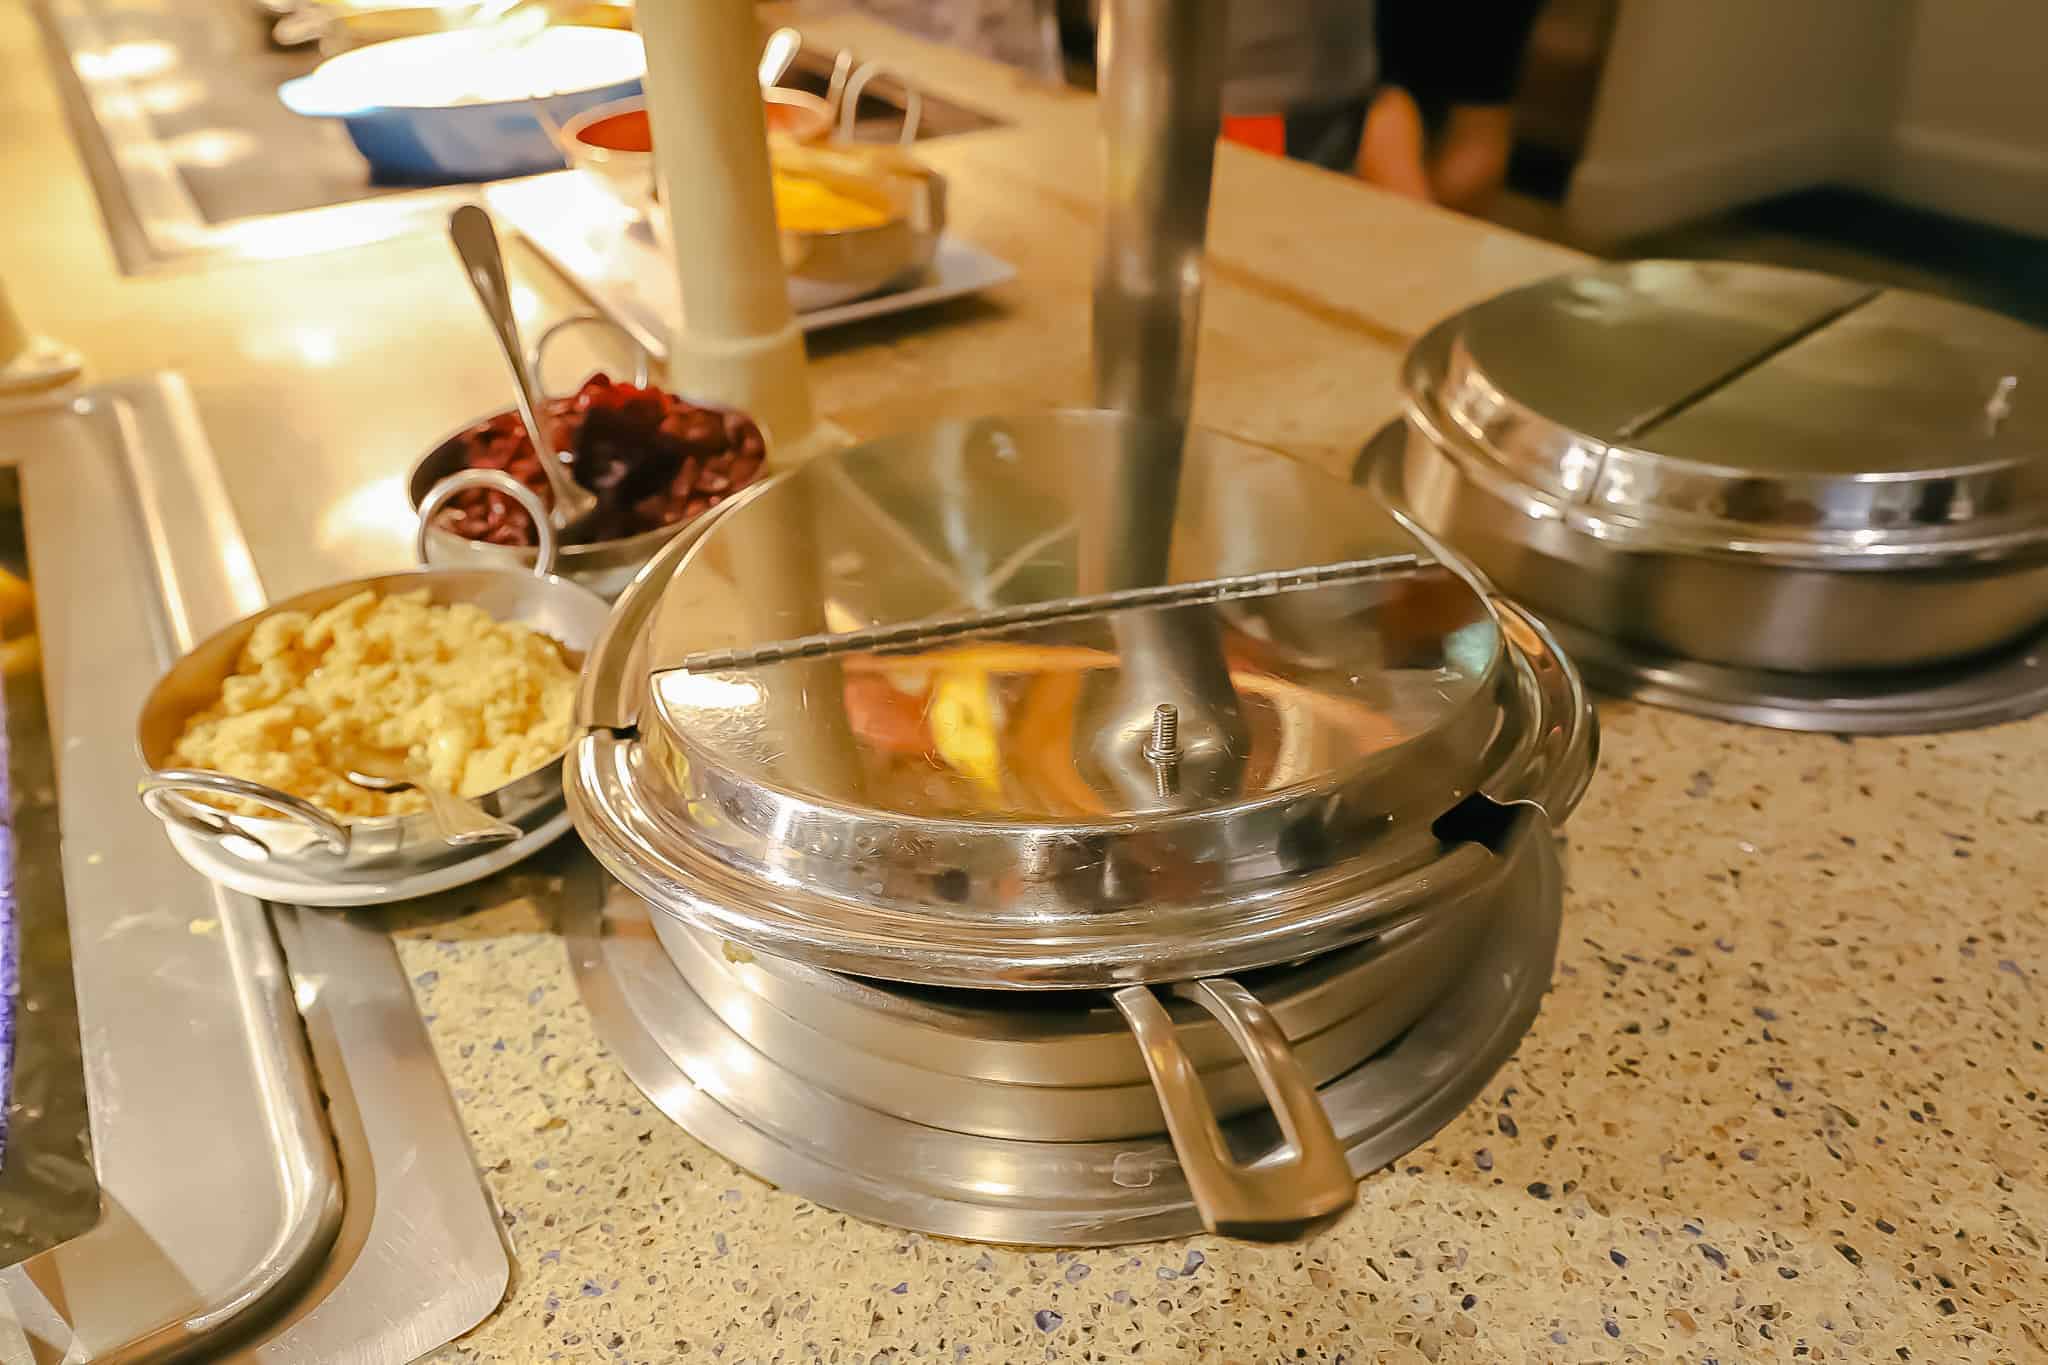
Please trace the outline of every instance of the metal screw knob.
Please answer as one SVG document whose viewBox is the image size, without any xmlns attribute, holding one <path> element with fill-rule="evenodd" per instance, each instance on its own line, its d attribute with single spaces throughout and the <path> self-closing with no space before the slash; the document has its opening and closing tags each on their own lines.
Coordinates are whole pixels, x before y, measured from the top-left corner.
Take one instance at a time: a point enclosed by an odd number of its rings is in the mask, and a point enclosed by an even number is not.
<svg viewBox="0 0 2048 1365">
<path fill-rule="evenodd" d="M 1157 791 L 1162 798 L 1176 795 L 1179 785 L 1179 765 L 1182 757 L 1178 737 L 1178 709 L 1173 704 L 1161 703 L 1155 708 L 1151 733 L 1144 747 L 1144 756 L 1154 766 Z"/>
<path fill-rule="evenodd" d="M 1986 404 L 1984 412 L 1986 435 L 1996 436 L 2013 410 L 2012 396 L 2019 382 L 2017 376 L 2007 375 L 2000 379 Z"/>
<path fill-rule="evenodd" d="M 1177 763 L 1181 757 L 1178 736 L 1178 709 L 1171 703 L 1162 703 L 1155 708 L 1151 735 L 1144 751 L 1147 758 L 1156 763 Z"/>
</svg>

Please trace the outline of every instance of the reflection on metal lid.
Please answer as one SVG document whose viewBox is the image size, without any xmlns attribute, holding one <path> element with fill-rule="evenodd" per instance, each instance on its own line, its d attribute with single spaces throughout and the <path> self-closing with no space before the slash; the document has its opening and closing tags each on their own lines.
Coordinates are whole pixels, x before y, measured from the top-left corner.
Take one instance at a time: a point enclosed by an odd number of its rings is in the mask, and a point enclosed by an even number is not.
<svg viewBox="0 0 2048 1365">
<path fill-rule="evenodd" d="M 655 669 L 712 647 L 781 651 L 822 657 L 722 660 L 724 672 L 656 673 L 651 712 L 697 781 L 712 767 L 726 780 L 885 815 L 1014 823 L 1118 821 L 1154 809 L 1211 810 L 1307 787 L 1335 791 L 1403 746 L 1472 725 L 1470 708 L 1498 681 L 1500 641 L 1487 607 L 1463 579 L 1415 554 L 1418 548 L 1369 498 L 1272 452 L 1200 432 L 1183 444 L 1174 430 L 1063 414 L 954 424 L 807 464 L 713 527 L 672 585 L 655 627 Z M 1159 586 L 1359 561 L 1389 568 L 1351 581 L 1216 601 L 1154 605 Z M 1160 704 L 1182 714 L 1175 792 L 1164 794 L 1138 751 Z M 1470 788 L 1493 718 L 1457 753 L 1437 753 L 1428 787 L 1443 805 Z M 935 632 L 923 623 L 971 624 L 993 613 L 1031 618 L 1002 629 Z M 835 650 L 833 637 L 876 626 L 894 632 L 883 645 Z"/>
<path fill-rule="evenodd" d="M 950 423 L 815 460 L 742 500 L 630 590 L 588 668 L 638 698 L 630 708 L 596 697 L 591 714 L 633 714 L 638 725 L 588 733 L 564 773 L 580 826 L 602 859 L 633 888 L 760 950 L 888 978 L 1027 986 L 1164 978 L 1285 961 L 1396 923 L 1441 887 L 1427 870 L 1447 855 L 1436 822 L 1466 797 L 1543 805 L 1560 819 L 1584 788 L 1593 724 L 1576 680 L 1537 630 L 1482 596 L 1454 558 L 1412 536 L 1358 491 L 1266 448 L 1090 411 Z M 1161 584 L 1197 590 L 1237 575 L 1315 584 L 1256 595 L 1125 606 Z M 776 646 L 733 667 L 680 672 L 678 662 L 703 650 Z M 1001 611 L 1004 626 L 918 639 L 930 621 Z M 878 648 L 854 629 L 918 626 Z M 1364 576 L 1323 576 L 1323 568 L 1373 562 Z M 781 646 L 818 635 L 813 654 Z"/>
</svg>

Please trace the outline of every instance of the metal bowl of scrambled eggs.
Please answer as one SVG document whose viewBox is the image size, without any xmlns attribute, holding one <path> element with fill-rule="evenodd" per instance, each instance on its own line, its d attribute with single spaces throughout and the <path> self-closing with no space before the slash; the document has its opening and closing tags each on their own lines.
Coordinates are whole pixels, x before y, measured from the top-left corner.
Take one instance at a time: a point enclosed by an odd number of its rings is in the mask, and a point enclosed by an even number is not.
<svg viewBox="0 0 2048 1365">
<path fill-rule="evenodd" d="M 799 313 L 830 307 L 872 294 L 925 270 L 934 258 L 945 221 L 945 182 L 938 173 L 901 148 L 882 145 L 783 146 L 775 151 L 778 236 L 793 306 Z"/>
<path fill-rule="evenodd" d="M 941 174 L 898 146 L 864 143 L 815 145 L 779 144 L 771 148 L 779 246 L 792 308 L 800 314 L 833 307 L 905 284 L 932 265 L 946 221 L 946 182 Z M 656 201 L 646 207 L 648 226 L 665 250 L 673 248 L 665 206 Z"/>
<path fill-rule="evenodd" d="M 345 581 L 279 602 L 212 635 L 179 660 L 152 688 L 138 720 L 143 802 L 161 819 L 253 867 L 334 882 L 380 881 L 446 866 L 478 852 L 446 841 L 418 793 L 375 792 L 351 785 L 344 775 L 360 751 L 399 752 L 491 815 L 530 834 L 562 809 L 561 766 L 581 664 L 609 614 L 601 597 L 551 573 L 554 545 L 547 535 L 535 571 L 428 568 Z M 504 474 L 474 470 L 444 489 L 488 485 L 525 499 L 533 496 Z"/>
</svg>

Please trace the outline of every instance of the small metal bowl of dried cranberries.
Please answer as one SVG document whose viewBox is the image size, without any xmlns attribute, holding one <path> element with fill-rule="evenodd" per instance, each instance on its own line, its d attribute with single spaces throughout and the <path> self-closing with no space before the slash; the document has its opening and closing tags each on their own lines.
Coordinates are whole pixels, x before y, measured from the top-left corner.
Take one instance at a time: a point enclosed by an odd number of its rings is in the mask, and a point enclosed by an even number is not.
<svg viewBox="0 0 2048 1365">
<path fill-rule="evenodd" d="M 557 572 L 608 599 L 615 597 L 664 543 L 694 518 L 720 504 L 759 478 L 767 455 L 765 434 L 752 418 L 734 410 L 699 404 L 645 382 L 617 382 L 601 372 L 591 375 L 574 394 L 544 399 L 542 419 L 578 484 L 598 495 L 599 507 L 584 540 L 560 547 Z M 457 492 L 434 517 L 424 542 L 429 563 L 531 567 L 537 538 L 530 514 L 506 495 L 487 488 Z M 459 430 L 438 445 L 415 467 L 407 489 L 416 513 L 439 482 L 465 469 L 501 469 L 533 491 L 545 505 L 551 501 L 545 477 L 517 411 L 509 409 Z"/>
</svg>

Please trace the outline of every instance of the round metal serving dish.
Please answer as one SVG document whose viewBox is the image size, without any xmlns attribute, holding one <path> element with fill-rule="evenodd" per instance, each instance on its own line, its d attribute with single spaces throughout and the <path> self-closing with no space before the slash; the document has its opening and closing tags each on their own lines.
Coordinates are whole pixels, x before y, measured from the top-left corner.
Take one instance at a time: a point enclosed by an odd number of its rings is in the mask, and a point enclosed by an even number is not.
<svg viewBox="0 0 2048 1365">
<path fill-rule="evenodd" d="M 577 827 L 606 869 L 673 921 L 662 937 L 698 999 L 810 1083 L 896 1118 L 985 1138 L 1084 1141 L 1167 1130 L 1205 1226 L 1252 1239 L 1300 1236 L 1350 1205 L 1355 1187 L 1315 1084 L 1352 1069 L 1426 1007 L 1461 926 L 1505 897 L 1556 892 L 1551 822 L 1569 812 L 1591 774 L 1595 724 L 1576 676 L 1533 619 L 1492 601 L 1444 548 L 1404 528 L 1360 492 L 1263 447 L 1112 413 L 1049 413 L 956 422 L 822 457 L 743 497 L 690 544 L 663 551 L 623 597 L 587 668 L 565 788 Z M 1275 980 L 1363 976 L 1413 950 L 1407 987 L 1359 1008 L 1332 990 L 1311 1004 Z M 1286 1141 L 1272 1159 L 1239 1160 L 1218 1124 L 1262 1100 Z"/>
<path fill-rule="evenodd" d="M 141 785 L 142 800 L 160 819 L 253 870 L 332 883 L 383 883 L 476 858 L 479 848 L 450 846 L 428 813 L 344 821 L 286 792 L 222 774 L 167 766 L 169 755 L 191 716 L 219 700 L 223 682 L 235 669 L 249 637 L 261 622 L 282 611 L 317 612 L 366 590 L 381 595 L 427 590 L 431 603 L 473 603 L 497 620 L 522 623 L 560 644 L 572 667 L 579 666 L 605 624 L 607 605 L 585 589 L 545 572 L 429 568 L 352 580 L 296 595 L 236 622 L 202 641 L 169 669 L 148 694 L 138 720 L 138 749 L 148 772 Z M 560 755 L 542 766 L 475 800 L 487 813 L 532 835 L 561 809 Z M 194 794 L 245 799 L 277 812 L 272 818 L 233 814 L 192 799 Z M 509 477 L 478 472 L 473 482 L 515 488 Z"/>
<path fill-rule="evenodd" d="M 1779 729 L 1840 734 L 1917 734 L 2001 724 L 2048 710 L 2048 629 L 2039 629 L 2011 644 L 1952 663 L 1898 672 L 1861 671 L 1831 675 L 1731 668 L 1663 654 L 1553 618 L 1548 624 L 1592 688 L 1605 693 L 1706 717 Z M 1413 517 L 1400 484 L 1411 430 L 1397 419 L 1367 442 L 1354 467 L 1354 482 L 1372 489 L 1397 516 Z"/>
<path fill-rule="evenodd" d="M 1420 524 L 1465 552 L 1503 590 L 1553 618 L 1652 652 L 1737 669 L 1814 673 L 1908 670 L 1993 650 L 2048 620 L 2048 408 L 2027 396 L 2048 389 L 2048 336 L 2006 318 L 1931 297 L 1767 267 L 1650 261 L 1578 272 L 1514 291 L 1444 321 L 1414 346 L 1403 371 L 1410 435 L 1392 486 Z"/>
<path fill-rule="evenodd" d="M 691 521 L 681 521 L 625 537 L 561 545 L 556 551 L 554 572 L 609 601 L 617 597 L 646 563 Z M 422 520 L 416 540 L 422 564 L 532 570 L 537 562 L 537 547 L 501 545 L 460 536 L 431 521 Z M 415 465 L 407 480 L 407 495 L 417 518 L 439 484 L 466 469 L 464 440 L 487 423 L 512 411 L 508 408 L 469 423 L 442 439 Z M 595 326 L 621 335 L 634 348 L 634 384 L 645 388 L 650 383 L 650 358 L 616 322 L 593 315 L 574 315 L 554 323 L 538 337 L 529 362 L 530 373 L 542 377 L 552 341 L 573 328 Z M 764 442 L 763 470 L 772 454 L 772 435 L 757 423 Z M 690 399 L 697 406 L 724 413 L 732 410 Z M 561 394 L 543 394 L 543 406 L 560 398 Z"/>
<path fill-rule="evenodd" d="M 564 779 L 584 838 L 615 874 L 656 905 L 756 951 L 850 974 L 968 988 L 1055 989 L 1173 981 L 1254 969 L 1341 947 L 1415 917 L 1491 868 L 1485 843 L 1441 833 L 1462 802 L 1531 803 L 1561 820 L 1589 780 L 1595 727 L 1576 675 L 1535 621 L 1477 591 L 1448 552 L 1411 535 L 1364 493 L 1277 453 L 1208 432 L 1179 435 L 1109 413 L 1057 413 L 944 425 L 811 462 L 745 499 L 679 558 L 663 555 L 623 599 L 586 672 L 584 726 Z M 853 649 L 738 666 L 675 667 L 689 656 L 855 627 L 898 627 L 972 607 L 1038 609 L 1113 582 L 1159 587 L 1341 563 L 1393 565 L 1362 579 L 1230 600 L 1098 610 L 915 648 Z M 1179 707 L 1175 791 L 1160 795 L 1144 748 L 1157 705 Z"/>
</svg>

